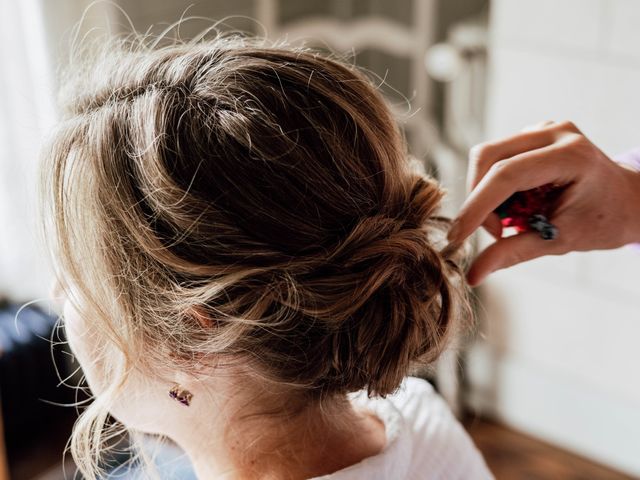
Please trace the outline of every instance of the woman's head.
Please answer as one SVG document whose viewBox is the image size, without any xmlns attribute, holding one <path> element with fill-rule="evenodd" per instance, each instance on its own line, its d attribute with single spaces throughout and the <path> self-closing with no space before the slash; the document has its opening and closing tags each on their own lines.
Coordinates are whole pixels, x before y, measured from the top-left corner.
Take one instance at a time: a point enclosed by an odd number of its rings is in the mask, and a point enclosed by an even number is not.
<svg viewBox="0 0 640 480">
<path fill-rule="evenodd" d="M 394 391 L 413 367 L 434 361 L 455 331 L 467 301 L 456 261 L 437 247 L 447 221 L 437 215 L 443 192 L 435 181 L 412 168 L 401 133 L 377 89 L 353 67 L 305 49 L 266 46 L 261 42 L 233 37 L 215 39 L 158 48 L 117 48 L 114 42 L 68 77 L 61 97 L 66 114 L 51 138 L 44 173 L 52 202 L 57 256 L 65 287 L 72 292 L 82 330 L 91 329 L 94 340 L 91 351 L 95 379 L 88 379 L 98 397 L 127 395 L 127 379 L 138 373 L 170 388 L 174 373 L 217 376 L 243 370 L 243 381 L 268 384 L 298 405 L 312 404 L 359 389 L 383 396 Z"/>
</svg>

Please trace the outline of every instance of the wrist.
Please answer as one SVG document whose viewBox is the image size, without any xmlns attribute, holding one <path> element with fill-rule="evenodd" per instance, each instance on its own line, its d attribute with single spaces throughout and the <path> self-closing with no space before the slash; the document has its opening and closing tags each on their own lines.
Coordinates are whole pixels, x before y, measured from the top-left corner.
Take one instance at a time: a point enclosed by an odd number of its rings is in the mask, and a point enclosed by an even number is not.
<svg viewBox="0 0 640 480">
<path fill-rule="evenodd" d="M 640 170 L 637 170 L 635 167 L 625 163 L 618 163 L 623 168 L 623 172 L 626 179 L 627 193 L 624 203 L 621 207 L 627 211 L 626 219 L 626 227 L 625 243 L 640 243 Z"/>
</svg>

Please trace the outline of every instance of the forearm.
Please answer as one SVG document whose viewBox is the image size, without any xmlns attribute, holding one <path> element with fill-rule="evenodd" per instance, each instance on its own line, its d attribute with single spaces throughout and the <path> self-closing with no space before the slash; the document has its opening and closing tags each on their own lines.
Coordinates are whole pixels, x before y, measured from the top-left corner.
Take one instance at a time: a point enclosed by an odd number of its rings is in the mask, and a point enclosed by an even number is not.
<svg viewBox="0 0 640 480">
<path fill-rule="evenodd" d="M 627 222 L 628 230 L 625 235 L 630 239 L 630 243 L 635 243 L 640 249 L 640 148 L 615 156 L 614 160 L 626 169 L 625 175 L 628 187 L 627 202 L 619 207 L 626 210 L 628 220 Z"/>
</svg>

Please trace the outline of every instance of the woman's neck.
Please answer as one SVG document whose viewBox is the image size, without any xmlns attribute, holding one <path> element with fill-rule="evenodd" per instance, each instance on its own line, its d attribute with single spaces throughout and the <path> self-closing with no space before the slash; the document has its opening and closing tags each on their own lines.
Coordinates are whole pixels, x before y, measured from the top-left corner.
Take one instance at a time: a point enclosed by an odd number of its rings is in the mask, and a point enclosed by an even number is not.
<svg viewBox="0 0 640 480">
<path fill-rule="evenodd" d="M 276 417 L 252 418 L 243 422 L 236 420 L 225 424 L 218 415 L 212 415 L 211 410 L 190 425 L 174 438 L 190 458 L 199 479 L 259 480 L 274 479 L 306 479 L 331 473 L 357 463 L 365 458 L 380 453 L 387 443 L 384 423 L 370 412 L 357 410 L 348 402 L 337 409 L 324 413 L 314 408 L 297 416 L 288 418 Z"/>
</svg>

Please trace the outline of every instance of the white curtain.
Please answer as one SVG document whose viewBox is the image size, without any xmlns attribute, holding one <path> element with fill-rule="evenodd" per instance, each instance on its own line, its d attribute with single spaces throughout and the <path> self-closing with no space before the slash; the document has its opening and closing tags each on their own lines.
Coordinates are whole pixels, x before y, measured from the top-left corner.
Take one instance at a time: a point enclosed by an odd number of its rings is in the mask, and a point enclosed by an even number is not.
<svg viewBox="0 0 640 480">
<path fill-rule="evenodd" d="M 84 38 L 92 33 L 99 34 L 116 31 L 115 4 L 111 1 L 83 0 L 0 0 L 0 296 L 14 301 L 23 302 L 47 297 L 53 276 L 44 241 L 38 235 L 37 185 L 40 147 L 44 138 L 57 120 L 55 99 L 56 83 L 55 72 L 67 58 L 69 43 L 75 33 Z"/>
<path fill-rule="evenodd" d="M 52 69 L 46 46 L 42 12 L 38 0 L 0 0 L 0 296 L 16 301 L 24 301 L 46 296 L 51 279 L 51 270 L 47 262 L 44 246 L 37 240 L 37 180 L 38 152 L 43 136 L 51 127 L 56 119 L 52 86 Z"/>
</svg>

